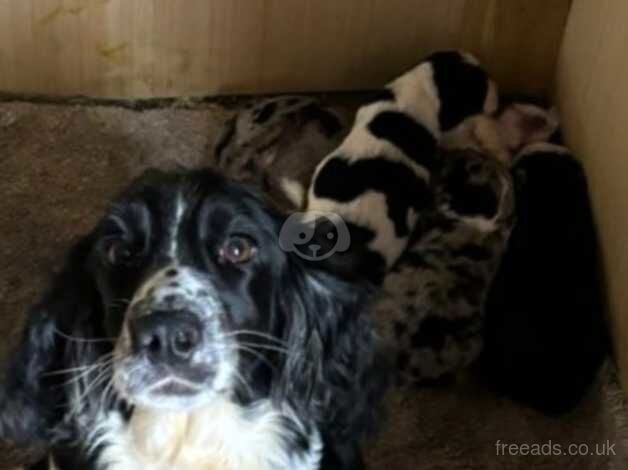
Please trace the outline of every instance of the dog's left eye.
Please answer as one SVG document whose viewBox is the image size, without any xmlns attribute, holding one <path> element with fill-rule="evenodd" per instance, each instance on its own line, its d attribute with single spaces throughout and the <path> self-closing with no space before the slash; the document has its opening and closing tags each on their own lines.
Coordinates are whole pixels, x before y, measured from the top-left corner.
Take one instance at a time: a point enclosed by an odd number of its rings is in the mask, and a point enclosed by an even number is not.
<svg viewBox="0 0 628 470">
<path fill-rule="evenodd" d="M 233 264 L 240 264 L 249 261 L 256 253 L 256 249 L 251 240 L 243 236 L 230 236 L 219 250 L 219 259 L 222 263 L 227 262 Z"/>
</svg>

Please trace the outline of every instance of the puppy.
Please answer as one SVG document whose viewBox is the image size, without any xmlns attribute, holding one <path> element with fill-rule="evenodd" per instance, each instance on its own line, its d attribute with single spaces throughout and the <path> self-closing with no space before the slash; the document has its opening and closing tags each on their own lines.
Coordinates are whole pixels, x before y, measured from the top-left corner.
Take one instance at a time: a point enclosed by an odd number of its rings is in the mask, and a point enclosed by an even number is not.
<svg viewBox="0 0 628 470">
<path fill-rule="evenodd" d="M 214 147 L 212 164 L 234 179 L 257 185 L 272 201 L 276 207 L 285 212 L 303 209 L 307 189 L 316 167 L 325 156 L 338 146 L 348 131 L 347 118 L 338 110 L 323 106 L 314 98 L 289 95 L 264 99 L 244 109 L 226 123 L 218 138 Z"/>
<path fill-rule="evenodd" d="M 515 101 L 504 105 L 494 117 L 474 116 L 444 134 L 441 140 L 441 158 L 443 167 L 436 185 L 436 204 L 424 215 L 424 223 L 419 223 L 408 249 L 384 280 L 384 295 L 374 309 L 385 337 L 396 346 L 396 361 L 400 384 L 436 384 L 449 381 L 462 369 L 475 363 L 484 347 L 485 304 L 506 247 L 515 219 L 515 198 L 511 169 L 513 153 L 516 149 L 555 134 L 559 125 L 555 115 L 537 106 Z M 487 352 L 491 356 L 499 353 Z"/>
<path fill-rule="evenodd" d="M 537 143 L 523 148 L 514 161 L 513 170 L 516 183 L 516 224 L 487 301 L 487 319 L 484 333 L 486 345 L 480 363 L 484 377 L 502 393 L 548 414 L 559 414 L 572 409 L 588 390 L 611 347 L 604 318 L 604 304 L 599 279 L 598 246 L 583 168 L 566 147 L 545 143 Z"/>
<path fill-rule="evenodd" d="M 374 280 L 381 280 L 386 271 L 395 263 L 405 248 L 421 212 L 431 203 L 433 175 L 439 163 L 436 149 L 442 132 L 450 130 L 472 115 L 496 111 L 497 102 L 495 86 L 471 55 L 454 51 L 436 53 L 386 86 L 373 102 L 364 105 L 358 110 L 352 129 L 337 149 L 332 152 L 316 167 L 309 190 L 305 210 L 337 214 L 344 219 L 357 243 L 351 243 L 357 270 L 370 274 Z"/>
<path fill-rule="evenodd" d="M 407 249 L 384 279 L 382 296 L 373 309 L 384 337 L 394 345 L 399 384 L 425 384 L 440 383 L 475 361 L 483 348 L 482 333 L 486 295 L 495 274 L 513 223 L 514 198 L 512 181 L 508 167 L 494 154 L 483 153 L 470 147 L 453 150 L 442 149 L 439 153 L 443 167 L 437 176 L 435 204 L 422 215 Z"/>
<path fill-rule="evenodd" d="M 11 357 L 0 390 L 0 438 L 26 444 L 37 442 L 50 447 L 50 464 L 59 469 L 104 469 L 251 470 L 285 468 L 304 470 L 362 468 L 360 440 L 374 428 L 386 375 L 374 328 L 366 311 L 372 288 L 368 282 L 347 281 L 323 261 L 313 262 L 280 248 L 279 234 L 285 218 L 267 206 L 255 192 L 209 171 L 166 174 L 152 171 L 133 183 L 115 202 L 100 223 L 70 251 L 66 265 L 30 315 L 19 346 Z M 48 460 L 35 468 L 48 468 Z"/>
</svg>

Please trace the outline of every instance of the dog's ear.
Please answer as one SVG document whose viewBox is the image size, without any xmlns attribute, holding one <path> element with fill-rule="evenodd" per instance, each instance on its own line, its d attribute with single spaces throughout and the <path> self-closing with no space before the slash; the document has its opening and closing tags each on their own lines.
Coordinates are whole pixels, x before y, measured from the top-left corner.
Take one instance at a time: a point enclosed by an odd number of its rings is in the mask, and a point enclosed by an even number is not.
<svg viewBox="0 0 628 470">
<path fill-rule="evenodd" d="M 324 440 L 332 438 L 327 445 L 334 449 L 335 458 L 347 464 L 341 468 L 353 468 L 360 454 L 357 445 L 363 435 L 372 431 L 379 413 L 378 404 L 386 386 L 386 369 L 382 355 L 378 353 L 377 339 L 367 309 L 374 291 L 373 284 L 356 278 L 347 281 L 343 272 L 336 273 L 337 265 L 329 260 L 310 261 L 299 258 L 298 254 L 290 253 L 289 267 L 284 274 L 279 300 L 289 324 L 284 339 L 288 348 L 282 374 L 283 393 L 292 400 L 296 397 L 296 406 L 303 406 L 306 413 L 320 423 Z"/>
<path fill-rule="evenodd" d="M 62 271 L 55 276 L 49 289 L 31 311 L 22 332 L 20 342 L 5 360 L 4 371 L 0 388 L 0 439 L 23 445 L 38 444 L 46 442 L 62 408 L 62 389 L 59 385 L 60 376 L 51 372 L 63 368 L 64 358 L 68 353 L 68 343 L 63 331 L 74 334 L 80 334 L 76 327 L 86 318 L 95 302 L 96 289 L 87 270 L 86 265 L 92 242 L 90 236 L 81 240 L 70 252 Z"/>
</svg>

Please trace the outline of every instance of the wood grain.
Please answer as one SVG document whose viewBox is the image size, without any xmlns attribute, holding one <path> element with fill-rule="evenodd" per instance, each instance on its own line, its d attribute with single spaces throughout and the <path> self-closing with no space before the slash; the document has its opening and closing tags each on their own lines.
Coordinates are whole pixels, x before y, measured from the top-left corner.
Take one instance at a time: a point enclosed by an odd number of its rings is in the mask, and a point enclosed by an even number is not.
<svg viewBox="0 0 628 470">
<path fill-rule="evenodd" d="M 568 0 L 154 0 L 0 0 L 0 90 L 12 92 L 119 97 L 136 97 L 361 89 L 375 87 L 412 65 L 433 49 L 455 47 L 468 48 L 482 57 L 503 87 L 510 90 L 540 93 L 550 90 L 556 56 L 569 6 Z"/>
<path fill-rule="evenodd" d="M 619 360 L 624 390 L 628 390 L 628 240 L 628 134 L 626 127 L 628 120 L 628 32 L 628 2 L 621 0 L 575 0 L 567 27 L 558 65 L 556 93 L 562 114 L 567 141 L 581 159 L 586 169 L 600 237 L 600 246 L 604 261 L 604 271 L 614 335 L 616 354 Z"/>
</svg>

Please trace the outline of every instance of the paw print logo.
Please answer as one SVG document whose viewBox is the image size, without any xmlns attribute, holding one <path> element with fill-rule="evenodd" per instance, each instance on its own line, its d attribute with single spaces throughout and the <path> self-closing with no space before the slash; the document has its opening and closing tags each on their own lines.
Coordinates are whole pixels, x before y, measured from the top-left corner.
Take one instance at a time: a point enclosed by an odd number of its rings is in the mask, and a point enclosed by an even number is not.
<svg viewBox="0 0 628 470">
<path fill-rule="evenodd" d="M 311 211 L 306 213 L 296 213 L 289 216 L 283 224 L 279 237 L 280 248 L 287 252 L 293 252 L 302 258 L 312 261 L 324 260 L 336 252 L 343 252 L 349 249 L 350 243 L 350 236 L 348 228 L 342 218 L 336 214 Z"/>
</svg>

